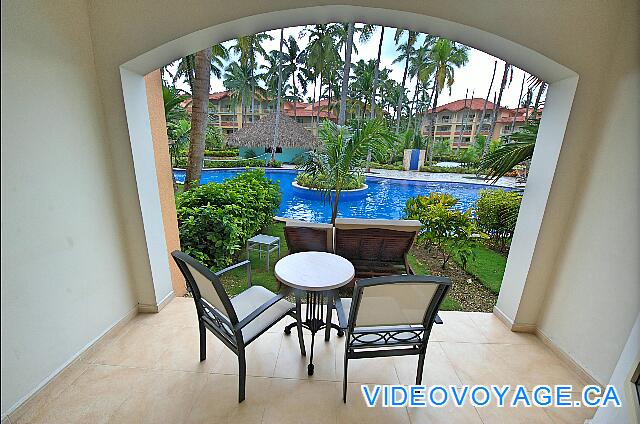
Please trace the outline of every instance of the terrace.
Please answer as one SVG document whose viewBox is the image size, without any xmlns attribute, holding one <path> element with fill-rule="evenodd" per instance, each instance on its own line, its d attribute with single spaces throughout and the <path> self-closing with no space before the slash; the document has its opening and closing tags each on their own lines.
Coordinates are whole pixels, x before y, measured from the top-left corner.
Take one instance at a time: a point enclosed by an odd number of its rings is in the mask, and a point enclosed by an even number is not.
<svg viewBox="0 0 640 424">
<path fill-rule="evenodd" d="M 283 335 L 282 329 L 291 319 L 275 326 L 250 346 L 247 352 L 247 398 L 242 404 L 237 402 L 237 359 L 216 337 L 208 337 L 208 359 L 202 363 L 198 359 L 198 327 L 193 300 L 189 298 L 174 298 L 160 313 L 139 315 L 74 363 L 58 380 L 12 415 L 12 423 L 91 422 L 223 422 L 276 423 L 318 422 L 335 423 L 371 422 L 392 423 L 579 423 L 593 416 L 593 408 L 532 408 L 500 409 L 496 407 L 476 408 L 470 405 L 463 408 L 368 408 L 360 395 L 360 384 L 412 384 L 415 377 L 416 357 L 377 358 L 353 360 L 349 367 L 348 404 L 342 404 L 340 395 L 342 376 L 343 339 L 332 336 L 329 342 L 318 341 L 316 345 L 316 373 L 311 377 L 307 376 L 307 359 L 300 356 L 296 335 Z M 513 333 L 492 313 L 441 312 L 444 324 L 434 328 L 427 351 L 423 381 L 429 385 L 524 384 L 530 391 L 537 385 L 571 384 L 577 391 L 588 383 L 570 369 L 534 335 Z"/>
</svg>

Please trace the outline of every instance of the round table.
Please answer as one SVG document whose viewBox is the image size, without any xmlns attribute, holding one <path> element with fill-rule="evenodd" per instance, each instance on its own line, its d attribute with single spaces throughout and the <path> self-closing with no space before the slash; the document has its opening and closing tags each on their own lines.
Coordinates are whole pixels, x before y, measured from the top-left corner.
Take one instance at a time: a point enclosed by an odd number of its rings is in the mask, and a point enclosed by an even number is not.
<svg viewBox="0 0 640 424">
<path fill-rule="evenodd" d="M 291 254 L 279 260 L 275 265 L 274 272 L 277 279 L 283 284 L 294 289 L 297 315 L 299 319 L 285 328 L 285 334 L 290 334 L 293 327 L 297 326 L 300 343 L 303 348 L 302 355 L 306 355 L 302 338 L 302 327 L 307 328 L 312 334 L 310 362 L 308 366 L 308 374 L 313 375 L 314 370 L 313 357 L 315 333 L 325 328 L 325 341 L 329 340 L 331 327 L 337 329 L 339 337 L 343 335 L 343 331 L 338 325 L 331 323 L 333 304 L 333 300 L 337 289 L 352 281 L 355 275 L 355 270 L 353 266 L 347 259 L 331 253 L 310 251 Z M 307 299 L 307 306 L 304 320 L 301 315 L 301 293 L 306 293 Z M 327 307 L 326 320 L 324 316 L 323 309 L 326 302 Z"/>
</svg>

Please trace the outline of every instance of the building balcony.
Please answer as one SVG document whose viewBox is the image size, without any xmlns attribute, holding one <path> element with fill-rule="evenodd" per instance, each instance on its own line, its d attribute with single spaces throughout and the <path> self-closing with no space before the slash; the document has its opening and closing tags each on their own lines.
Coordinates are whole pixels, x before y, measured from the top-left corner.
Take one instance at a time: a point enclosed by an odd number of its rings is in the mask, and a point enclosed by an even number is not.
<svg viewBox="0 0 640 424">
<path fill-rule="evenodd" d="M 296 335 L 283 335 L 284 322 L 277 325 L 249 346 L 247 353 L 247 397 L 242 404 L 237 403 L 237 360 L 234 354 L 209 332 L 208 337 L 207 360 L 199 362 L 198 329 L 195 308 L 192 298 L 174 298 L 159 314 L 140 314 L 74 364 L 36 396 L 12 415 L 12 422 L 94 422 L 99 419 L 111 422 L 254 422 L 261 423 L 310 422 L 368 422 L 380 418 L 383 422 L 422 423 L 442 422 L 461 423 L 518 422 L 582 422 L 596 411 L 589 408 L 499 408 L 492 406 L 481 408 L 448 406 L 444 408 L 366 408 L 360 390 L 360 384 L 414 384 L 417 361 L 416 357 L 403 357 L 350 360 L 347 404 L 341 401 L 343 341 L 332 332 L 330 342 L 323 342 L 321 334 L 317 335 L 314 360 L 316 372 L 312 378 L 307 375 L 307 358 L 301 356 Z M 533 334 L 512 333 L 493 313 L 440 312 L 444 325 L 434 325 L 427 351 L 423 381 L 427 385 L 523 384 L 530 391 L 537 385 L 571 384 L 577 392 L 587 383 L 571 370 Z M 305 333 L 305 341 L 308 347 L 311 339 Z"/>
</svg>

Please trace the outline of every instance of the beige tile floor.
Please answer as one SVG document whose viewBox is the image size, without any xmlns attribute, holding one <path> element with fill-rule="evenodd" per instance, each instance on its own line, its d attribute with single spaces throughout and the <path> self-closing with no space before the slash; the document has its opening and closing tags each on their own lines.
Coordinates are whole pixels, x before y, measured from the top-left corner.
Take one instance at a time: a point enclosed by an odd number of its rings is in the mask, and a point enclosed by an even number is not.
<svg viewBox="0 0 640 424">
<path fill-rule="evenodd" d="M 208 337 L 208 358 L 199 363 L 195 309 L 191 299 L 177 298 L 158 314 L 139 315 L 112 337 L 102 342 L 80 362 L 74 364 L 25 405 L 9 417 L 11 423 L 279 423 L 535 423 L 582 423 L 594 413 L 593 409 L 481 408 L 367 408 L 359 393 L 360 383 L 391 383 L 411 384 L 415 377 L 416 361 L 414 357 L 365 359 L 350 362 L 347 405 L 341 402 L 342 339 L 333 336 L 327 344 L 318 333 L 315 353 L 316 373 L 312 378 L 307 376 L 305 359 L 300 356 L 295 334 L 284 337 L 280 323 L 249 346 L 247 354 L 248 372 L 246 402 L 237 404 L 237 366 L 235 356 L 212 336 Z M 511 333 L 493 314 L 451 312 L 442 312 L 444 324 L 434 328 L 428 350 L 422 384 L 523 384 L 530 389 L 539 384 L 572 384 L 577 391 L 585 383 L 533 335 Z M 308 348 L 311 337 L 305 336 Z"/>
</svg>

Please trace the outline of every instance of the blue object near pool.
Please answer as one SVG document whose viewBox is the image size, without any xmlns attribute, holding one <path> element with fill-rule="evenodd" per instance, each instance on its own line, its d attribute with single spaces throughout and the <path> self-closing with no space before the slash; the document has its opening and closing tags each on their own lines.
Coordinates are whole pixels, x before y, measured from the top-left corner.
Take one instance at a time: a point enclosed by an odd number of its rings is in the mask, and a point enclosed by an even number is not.
<svg viewBox="0 0 640 424">
<path fill-rule="evenodd" d="M 448 193 L 459 199 L 457 208 L 463 210 L 474 207 L 480 190 L 488 188 L 504 188 L 502 187 L 488 187 L 482 184 L 404 180 L 367 176 L 366 181 L 368 188 L 365 195 L 352 198 L 341 198 L 339 203 L 338 217 L 349 218 L 398 219 L 402 218 L 406 200 L 417 195 L 427 195 L 431 192 L 441 192 Z M 313 222 L 330 222 L 331 216 L 331 207 L 329 201 L 325 202 L 321 197 L 298 194 L 292 185 L 298 171 L 287 169 L 268 169 L 265 174 L 270 180 L 279 181 L 282 192 L 282 200 L 277 216 Z M 201 183 L 220 182 L 235 176 L 245 169 L 221 169 L 202 171 Z M 185 170 L 173 170 L 177 182 L 184 182 Z"/>
</svg>

